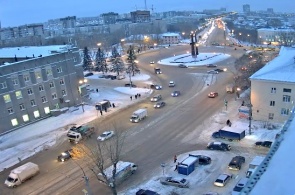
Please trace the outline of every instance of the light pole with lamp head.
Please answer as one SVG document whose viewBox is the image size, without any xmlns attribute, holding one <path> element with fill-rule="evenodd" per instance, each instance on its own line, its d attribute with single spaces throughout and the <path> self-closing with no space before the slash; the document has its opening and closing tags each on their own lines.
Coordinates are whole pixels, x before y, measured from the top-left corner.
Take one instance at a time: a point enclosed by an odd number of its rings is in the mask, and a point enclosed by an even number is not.
<svg viewBox="0 0 295 195">
<path fill-rule="evenodd" d="M 86 88 L 85 84 L 87 83 L 87 79 L 82 79 L 84 80 L 79 80 L 79 92 L 81 100 L 81 104 L 83 112 L 84 114 L 85 110 L 84 109 L 84 105 L 83 98 L 85 95 L 86 94 L 82 93 L 82 89 L 85 89 Z"/>
</svg>

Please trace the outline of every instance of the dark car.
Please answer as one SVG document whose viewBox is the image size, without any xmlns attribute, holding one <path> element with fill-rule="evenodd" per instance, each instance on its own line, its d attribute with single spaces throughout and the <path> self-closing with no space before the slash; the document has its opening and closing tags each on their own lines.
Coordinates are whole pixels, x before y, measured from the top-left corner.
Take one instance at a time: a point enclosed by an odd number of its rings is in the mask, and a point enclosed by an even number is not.
<svg viewBox="0 0 295 195">
<path fill-rule="evenodd" d="M 224 72 L 224 70 L 222 69 L 217 69 L 219 68 L 213 70 L 215 70 L 216 71 L 220 73 L 220 72 Z"/>
<path fill-rule="evenodd" d="M 154 108 L 161 108 L 165 106 L 167 104 L 164 102 L 157 102 L 154 106 Z"/>
<path fill-rule="evenodd" d="M 91 73 L 87 73 L 83 76 L 85 77 L 88 77 L 94 75 L 94 74 L 90 72 Z"/>
<path fill-rule="evenodd" d="M 181 68 L 188 68 L 188 66 L 184 64 L 179 64 L 178 67 Z"/>
<path fill-rule="evenodd" d="M 68 160 L 73 156 L 71 155 L 72 149 L 69 150 L 65 151 L 60 154 L 57 159 L 59 162 L 63 162 Z"/>
<path fill-rule="evenodd" d="M 180 91 L 173 91 L 171 94 L 172 97 L 176 97 L 180 95 Z"/>
<path fill-rule="evenodd" d="M 199 164 L 202 165 L 207 165 L 211 163 L 211 158 L 207 156 L 201 155 L 196 155 L 194 156 L 198 157 L 199 161 Z"/>
<path fill-rule="evenodd" d="M 231 149 L 230 145 L 227 144 L 222 142 L 210 142 L 209 144 L 208 142 L 207 148 L 211 150 L 216 150 L 229 151 Z"/>
<path fill-rule="evenodd" d="M 162 86 L 160 85 L 155 84 L 151 84 L 150 87 L 151 89 L 155 89 L 158 90 L 162 89 Z"/>
<path fill-rule="evenodd" d="M 231 161 L 228 166 L 229 169 L 236 170 L 240 170 L 242 166 L 243 163 L 245 163 L 245 157 L 241 156 L 235 156 Z"/>
<path fill-rule="evenodd" d="M 123 86 L 127 87 L 131 87 L 130 86 L 134 88 L 138 87 L 134 84 L 129 85 L 131 84 L 129 83 L 127 83 Z"/>
<path fill-rule="evenodd" d="M 254 144 L 258 147 L 263 147 L 270 148 L 272 144 L 272 142 L 270 141 L 259 141 Z"/>
<path fill-rule="evenodd" d="M 150 190 L 145 190 L 141 189 L 137 191 L 136 194 L 137 195 L 160 195 L 158 193 Z"/>
<path fill-rule="evenodd" d="M 213 64 L 208 64 L 205 66 L 210 67 L 217 67 L 217 65 Z"/>
</svg>

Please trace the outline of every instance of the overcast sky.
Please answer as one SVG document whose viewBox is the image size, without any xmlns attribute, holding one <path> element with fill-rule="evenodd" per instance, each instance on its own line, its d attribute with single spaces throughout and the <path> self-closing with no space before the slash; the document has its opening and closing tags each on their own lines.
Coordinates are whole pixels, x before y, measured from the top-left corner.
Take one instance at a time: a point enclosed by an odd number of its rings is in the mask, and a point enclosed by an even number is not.
<svg viewBox="0 0 295 195">
<path fill-rule="evenodd" d="M 0 0 L 0 19 L 2 27 L 15 26 L 34 23 L 43 23 L 50 19 L 54 19 L 69 16 L 85 17 L 90 16 L 97 16 L 103 13 L 110 12 L 125 13 L 139 9 L 144 9 L 145 5 L 144 0 L 68 0 L 52 0 L 48 1 L 36 0 Z M 155 12 L 169 11 L 174 10 L 192 10 L 201 11 L 205 9 L 219 9 L 224 6 L 229 11 L 242 11 L 242 4 L 250 4 L 252 10 L 265 10 L 268 8 L 273 8 L 275 12 L 294 12 L 295 8 L 294 0 L 240 0 L 236 1 L 232 0 L 145 0 L 149 10 L 153 6 Z"/>
</svg>

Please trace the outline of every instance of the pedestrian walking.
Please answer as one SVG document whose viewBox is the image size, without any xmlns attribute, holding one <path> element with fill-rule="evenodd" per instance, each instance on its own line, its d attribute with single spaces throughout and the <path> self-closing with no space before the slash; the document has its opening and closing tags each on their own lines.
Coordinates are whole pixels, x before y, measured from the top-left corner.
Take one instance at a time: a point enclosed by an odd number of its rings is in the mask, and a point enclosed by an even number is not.
<svg viewBox="0 0 295 195">
<path fill-rule="evenodd" d="M 227 124 L 229 127 L 230 122 L 229 118 L 226 122 L 226 126 Z"/>
<path fill-rule="evenodd" d="M 135 95 L 135 99 L 137 99 L 137 95 Z"/>
<path fill-rule="evenodd" d="M 245 104 L 244 100 L 243 102 L 242 100 L 242 106 L 246 105 Z"/>
<path fill-rule="evenodd" d="M 100 90 L 96 89 L 96 93 L 97 92 Z"/>
<path fill-rule="evenodd" d="M 107 112 L 107 107 L 105 107 L 105 112 Z"/>
<path fill-rule="evenodd" d="M 141 94 L 138 94 L 139 98 L 141 97 Z"/>
<path fill-rule="evenodd" d="M 176 171 L 178 169 L 178 165 L 176 165 L 174 171 Z"/>
<path fill-rule="evenodd" d="M 102 110 L 101 109 L 100 111 L 101 117 L 103 114 Z"/>
<path fill-rule="evenodd" d="M 115 108 L 115 104 L 113 102 L 112 104 L 113 108 Z"/>
<path fill-rule="evenodd" d="M 132 96 L 130 96 L 130 100 L 132 101 Z"/>
<path fill-rule="evenodd" d="M 175 154 L 174 158 L 174 162 L 175 164 L 177 160 L 177 156 Z"/>
</svg>

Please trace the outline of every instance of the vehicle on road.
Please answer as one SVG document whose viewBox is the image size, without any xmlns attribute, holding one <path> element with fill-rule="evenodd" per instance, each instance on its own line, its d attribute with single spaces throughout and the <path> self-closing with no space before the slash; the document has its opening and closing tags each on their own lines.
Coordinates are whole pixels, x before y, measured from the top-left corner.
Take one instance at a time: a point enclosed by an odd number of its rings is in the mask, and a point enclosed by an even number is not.
<svg viewBox="0 0 295 195">
<path fill-rule="evenodd" d="M 179 64 L 178 67 L 181 68 L 188 68 L 188 66 L 184 64 Z"/>
<path fill-rule="evenodd" d="M 239 195 L 240 193 L 246 185 L 248 181 L 248 178 L 243 178 L 241 179 L 240 179 L 233 189 L 232 193 L 230 194 L 233 195 Z"/>
<path fill-rule="evenodd" d="M 218 96 L 218 93 L 216 92 L 210 92 L 208 95 L 209 98 L 214 98 Z"/>
<path fill-rule="evenodd" d="M 133 113 L 130 118 L 130 122 L 137 123 L 147 117 L 148 111 L 147 113 L 147 109 L 143 108 L 141 109 L 139 109 L 134 112 Z"/>
<path fill-rule="evenodd" d="M 235 170 L 240 170 L 242 166 L 243 163 L 245 163 L 245 157 L 241 156 L 235 156 L 235 158 L 234 156 L 228 166 L 228 169 Z"/>
<path fill-rule="evenodd" d="M 164 177 L 160 178 L 160 183 L 164 185 L 170 185 L 182 188 L 187 188 L 189 187 L 189 183 L 187 179 L 182 178 L 170 177 Z"/>
<path fill-rule="evenodd" d="M 219 187 L 223 187 L 226 186 L 226 185 L 230 180 L 232 177 L 232 175 L 231 174 L 227 174 L 223 173 L 225 174 L 220 174 L 216 180 L 215 179 L 214 185 Z"/>
<path fill-rule="evenodd" d="M 230 94 L 234 93 L 235 89 L 234 91 L 234 84 L 230 84 L 226 85 L 226 92 Z"/>
<path fill-rule="evenodd" d="M 165 106 L 166 104 L 166 103 L 162 101 L 163 102 L 157 102 L 154 106 L 154 108 L 161 108 Z"/>
<path fill-rule="evenodd" d="M 64 162 L 70 159 L 71 157 L 72 159 L 71 151 L 72 153 L 72 149 L 68 149 L 70 150 L 67 150 L 63 152 L 58 156 L 57 160 L 60 162 Z"/>
<path fill-rule="evenodd" d="M 132 86 L 130 87 L 135 88 L 138 87 L 134 84 L 127 83 L 123 86 L 128 87 Z"/>
<path fill-rule="evenodd" d="M 67 136 L 69 140 L 69 142 L 72 142 L 79 143 L 79 141 L 85 138 L 91 138 L 92 134 L 94 134 L 94 127 L 90 127 L 87 125 L 82 125 L 77 127 L 75 126 L 71 127 L 67 134 Z"/>
<path fill-rule="evenodd" d="M 5 181 L 4 183 L 9 187 L 13 187 L 12 188 L 19 186 L 17 185 L 20 185 L 27 180 L 31 179 L 33 177 L 38 174 L 40 170 L 38 165 L 31 162 L 26 163 L 12 170 L 11 171 L 8 177 Z"/>
<path fill-rule="evenodd" d="M 176 97 L 180 95 L 180 91 L 173 91 L 171 94 L 172 97 Z"/>
<path fill-rule="evenodd" d="M 218 74 L 219 72 L 214 70 L 210 70 L 206 72 L 209 74 Z"/>
<path fill-rule="evenodd" d="M 175 82 L 173 81 L 169 81 L 169 85 L 167 86 L 171 87 L 175 87 Z"/>
<path fill-rule="evenodd" d="M 158 94 L 154 96 L 150 99 L 151 101 L 152 102 L 156 102 L 162 99 L 162 96 L 159 94 Z"/>
<path fill-rule="evenodd" d="M 254 144 L 258 147 L 263 147 L 270 148 L 272 144 L 272 142 L 270 141 L 259 141 Z"/>
<path fill-rule="evenodd" d="M 94 74 L 90 72 L 91 73 L 87 73 L 83 76 L 85 77 L 88 77 L 94 75 Z"/>
<path fill-rule="evenodd" d="M 201 195 L 219 195 L 219 193 L 215 192 L 207 192 L 203 194 Z"/>
<path fill-rule="evenodd" d="M 207 156 L 201 155 L 193 155 L 196 156 L 198 159 L 199 165 L 207 165 L 211 163 L 211 158 Z"/>
<path fill-rule="evenodd" d="M 209 68 L 212 67 L 217 67 L 217 65 L 213 64 L 209 64 L 205 65 Z"/>
<path fill-rule="evenodd" d="M 236 127 L 232 127 L 226 126 L 221 129 L 213 133 L 212 136 L 213 138 L 217 138 L 226 139 L 230 141 L 239 141 L 244 138 L 246 134 L 244 129 L 240 129 Z"/>
<path fill-rule="evenodd" d="M 154 72 L 157 74 L 162 74 L 162 72 L 160 68 L 154 68 Z"/>
<path fill-rule="evenodd" d="M 154 61 L 150 61 L 150 64 L 155 64 L 155 62 Z"/>
<path fill-rule="evenodd" d="M 158 90 L 162 89 L 162 86 L 160 85 L 155 84 L 151 84 L 150 87 L 151 89 L 155 89 Z"/>
<path fill-rule="evenodd" d="M 218 69 L 215 69 L 213 70 L 219 72 L 217 73 L 224 72 L 224 70 L 222 69 L 216 68 Z"/>
<path fill-rule="evenodd" d="M 107 131 L 103 132 L 100 136 L 98 136 L 97 140 L 100 141 L 104 141 L 108 139 L 109 139 L 115 135 L 114 131 Z"/>
<path fill-rule="evenodd" d="M 265 157 L 263 156 L 255 156 L 251 162 L 250 161 L 248 172 L 247 170 L 246 177 L 248 178 L 254 173 L 259 165 L 264 161 Z"/>
<path fill-rule="evenodd" d="M 141 189 L 137 191 L 136 194 L 137 195 L 161 195 L 159 194 L 158 193 L 151 190 L 147 190 Z"/>
<path fill-rule="evenodd" d="M 225 143 L 221 142 L 210 142 L 209 144 L 208 142 L 207 148 L 211 150 L 216 150 L 227 151 L 231 150 L 231 146 Z"/>
</svg>

